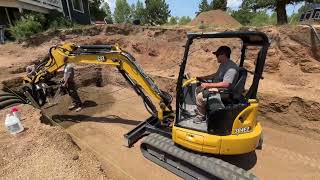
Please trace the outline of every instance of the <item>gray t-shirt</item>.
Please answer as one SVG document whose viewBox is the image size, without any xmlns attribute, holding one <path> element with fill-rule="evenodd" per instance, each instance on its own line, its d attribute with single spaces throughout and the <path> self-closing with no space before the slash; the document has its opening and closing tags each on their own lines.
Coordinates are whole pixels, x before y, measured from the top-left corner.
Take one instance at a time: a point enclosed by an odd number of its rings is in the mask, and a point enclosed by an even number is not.
<svg viewBox="0 0 320 180">
<path fill-rule="evenodd" d="M 67 80 L 69 82 L 73 82 L 74 80 L 74 70 L 73 65 L 69 64 L 67 64 L 64 68 L 64 80 Z"/>
<path fill-rule="evenodd" d="M 235 63 L 231 60 L 229 60 L 225 63 L 221 63 L 218 69 L 214 78 L 213 77 L 213 82 L 217 83 L 218 82 L 227 82 L 231 84 L 231 85 L 229 88 L 235 87 L 234 86 L 238 78 L 239 73 L 238 75 L 239 68 L 236 63 Z"/>
</svg>

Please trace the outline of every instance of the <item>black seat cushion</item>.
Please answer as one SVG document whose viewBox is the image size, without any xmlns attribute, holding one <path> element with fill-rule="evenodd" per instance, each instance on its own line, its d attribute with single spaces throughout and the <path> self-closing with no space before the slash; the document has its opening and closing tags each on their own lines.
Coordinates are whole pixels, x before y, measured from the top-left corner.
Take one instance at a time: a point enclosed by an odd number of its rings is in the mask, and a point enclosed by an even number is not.
<svg viewBox="0 0 320 180">
<path fill-rule="evenodd" d="M 216 135 L 222 135 L 220 136 L 230 135 L 231 133 L 233 124 L 235 119 L 241 111 L 243 111 L 247 106 L 248 108 L 248 104 L 244 103 L 239 103 L 241 104 L 235 104 L 227 106 L 224 108 L 216 110 L 211 111 L 207 111 L 207 123 L 208 133 Z"/>
</svg>

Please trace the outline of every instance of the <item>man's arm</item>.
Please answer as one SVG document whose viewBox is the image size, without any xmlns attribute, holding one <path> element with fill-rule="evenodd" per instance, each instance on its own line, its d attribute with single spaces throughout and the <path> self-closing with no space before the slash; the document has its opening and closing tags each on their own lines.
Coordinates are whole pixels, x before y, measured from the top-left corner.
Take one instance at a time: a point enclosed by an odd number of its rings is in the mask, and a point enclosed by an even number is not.
<svg viewBox="0 0 320 180">
<path fill-rule="evenodd" d="M 229 88 L 229 87 L 231 84 L 227 82 L 221 82 L 217 83 L 201 83 L 201 87 L 206 88 L 204 89 L 215 88 Z"/>
<path fill-rule="evenodd" d="M 205 80 L 209 80 L 214 78 L 216 74 L 216 73 L 213 74 L 205 76 L 200 76 L 196 78 L 198 79 Z"/>
<path fill-rule="evenodd" d="M 232 68 L 228 70 L 227 71 L 225 74 L 222 82 L 214 83 L 202 83 L 201 85 L 202 87 L 207 89 L 210 88 L 229 88 L 233 81 L 237 73 L 237 70 L 233 68 Z"/>
<path fill-rule="evenodd" d="M 63 86 L 66 86 L 68 81 L 69 81 L 69 79 L 71 75 L 71 70 L 70 69 L 66 69 L 64 72 L 63 82 L 64 80 Z"/>
</svg>

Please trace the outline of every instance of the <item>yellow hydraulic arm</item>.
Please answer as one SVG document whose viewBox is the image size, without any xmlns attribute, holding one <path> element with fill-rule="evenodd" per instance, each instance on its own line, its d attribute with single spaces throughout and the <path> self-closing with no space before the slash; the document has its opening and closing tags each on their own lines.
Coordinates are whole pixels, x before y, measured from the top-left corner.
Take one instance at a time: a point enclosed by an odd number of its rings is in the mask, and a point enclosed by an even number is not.
<svg viewBox="0 0 320 180">
<path fill-rule="evenodd" d="M 110 45 L 86 45 L 80 46 L 70 43 L 65 44 L 52 47 L 49 52 L 50 57 L 48 60 L 41 63 L 37 66 L 33 75 L 24 78 L 24 82 L 30 84 L 35 84 L 44 83 L 54 77 L 57 71 L 67 63 L 83 63 L 92 64 L 111 65 L 116 67 L 125 78 L 133 87 L 137 94 L 141 96 L 148 110 L 161 121 L 163 120 L 165 116 L 172 113 L 171 105 L 172 98 L 168 93 L 161 91 L 153 81 L 143 70 L 131 55 L 123 50 L 117 45 L 112 46 Z"/>
</svg>

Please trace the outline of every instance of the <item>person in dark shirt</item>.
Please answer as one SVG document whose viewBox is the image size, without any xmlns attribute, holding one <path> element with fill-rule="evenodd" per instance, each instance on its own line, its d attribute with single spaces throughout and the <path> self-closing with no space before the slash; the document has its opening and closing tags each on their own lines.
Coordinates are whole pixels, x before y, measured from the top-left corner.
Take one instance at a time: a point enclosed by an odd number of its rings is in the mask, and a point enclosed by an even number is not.
<svg viewBox="0 0 320 180">
<path fill-rule="evenodd" d="M 195 123 L 200 123 L 204 120 L 206 100 L 203 96 L 203 90 L 207 89 L 209 91 L 213 94 L 210 98 L 214 98 L 216 103 L 215 107 L 224 108 L 224 105 L 218 92 L 218 88 L 224 88 L 231 89 L 235 84 L 238 77 L 238 73 L 239 69 L 236 63 L 233 62 L 230 58 L 231 53 L 231 49 L 227 46 L 222 46 L 216 51 L 212 53 L 216 55 L 218 62 L 220 64 L 217 72 L 211 75 L 202 77 L 196 77 L 201 81 L 205 80 L 209 80 L 212 82 L 205 82 L 201 83 L 200 87 L 197 88 L 196 93 L 196 101 L 197 107 L 196 112 L 198 115 L 196 119 L 195 118 Z"/>
</svg>

